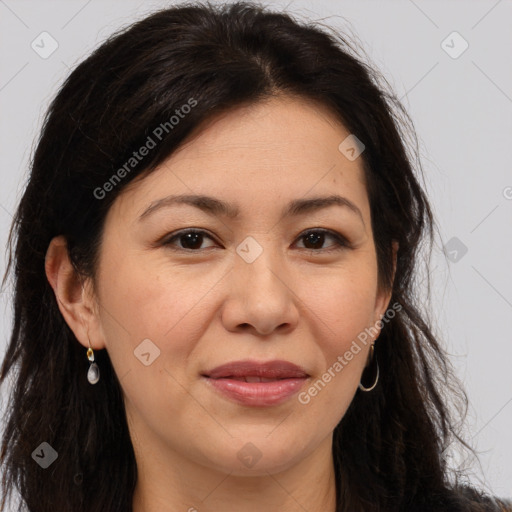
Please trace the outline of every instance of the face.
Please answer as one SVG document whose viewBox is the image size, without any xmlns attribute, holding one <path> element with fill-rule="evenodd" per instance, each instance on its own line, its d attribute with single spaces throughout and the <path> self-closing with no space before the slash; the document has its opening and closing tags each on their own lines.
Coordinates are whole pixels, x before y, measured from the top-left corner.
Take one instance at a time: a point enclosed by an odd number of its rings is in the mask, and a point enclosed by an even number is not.
<svg viewBox="0 0 512 512">
<path fill-rule="evenodd" d="M 107 216 L 96 278 L 97 326 L 89 333 L 93 347 L 107 349 L 122 387 L 130 430 L 137 456 L 178 460 L 234 474 L 264 474 L 289 468 L 321 450 L 329 452 L 332 432 L 354 398 L 367 359 L 371 338 L 356 351 L 353 342 L 385 313 L 390 295 L 378 289 L 377 262 L 361 158 L 349 159 L 337 148 L 350 133 L 320 106 L 297 99 L 282 97 L 229 112 L 208 123 L 155 171 L 134 182 L 116 199 Z M 178 201 L 169 198 L 183 196 L 208 196 Z M 235 363 L 224 371 L 215 369 L 228 363 Z"/>
</svg>

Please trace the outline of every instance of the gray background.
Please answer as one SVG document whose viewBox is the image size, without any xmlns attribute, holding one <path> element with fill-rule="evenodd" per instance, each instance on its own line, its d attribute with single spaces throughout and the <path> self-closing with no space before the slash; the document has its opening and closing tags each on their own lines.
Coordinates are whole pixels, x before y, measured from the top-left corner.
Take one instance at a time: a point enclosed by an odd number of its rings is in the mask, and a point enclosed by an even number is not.
<svg viewBox="0 0 512 512">
<path fill-rule="evenodd" d="M 434 323 L 469 394 L 470 406 L 465 435 L 480 451 L 480 464 L 471 463 L 472 483 L 503 496 L 512 496 L 512 333 L 512 174 L 511 170 L 512 152 L 512 1 L 343 1 L 310 1 L 266 2 L 308 18 L 315 19 L 357 35 L 369 55 L 398 93 L 413 119 L 420 139 L 422 159 L 429 193 L 440 230 L 432 265 Z M 116 29 L 169 2 L 103 1 L 28 1 L 0 0 L 0 238 L 5 246 L 11 216 L 22 190 L 30 158 L 46 107 L 71 68 Z M 0 296 L 2 311 L 0 318 L 0 356 L 5 352 L 11 319 L 8 287 Z M 56 51 L 44 60 L 30 46 L 45 30 L 59 43 Z M 449 36 L 456 30 L 470 46 L 457 59 L 449 55 L 462 49 L 462 40 Z M 5 407 L 7 394 L 4 388 L 1 398 Z M 2 253 L 2 274 L 7 259 Z M 447 258 L 442 246 L 448 242 Z M 460 250 L 463 243 L 468 253 Z"/>
</svg>

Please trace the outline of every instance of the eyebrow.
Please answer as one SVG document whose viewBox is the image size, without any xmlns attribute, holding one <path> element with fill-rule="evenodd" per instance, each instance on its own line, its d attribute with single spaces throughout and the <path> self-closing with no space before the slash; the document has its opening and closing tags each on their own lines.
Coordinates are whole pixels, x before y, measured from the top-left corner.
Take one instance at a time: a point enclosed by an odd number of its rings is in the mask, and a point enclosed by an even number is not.
<svg viewBox="0 0 512 512">
<path fill-rule="evenodd" d="M 232 219 L 237 218 L 241 212 L 237 206 L 209 196 L 190 194 L 173 195 L 162 198 L 152 202 L 146 210 L 139 216 L 138 221 L 142 221 L 158 210 L 176 205 L 183 204 L 193 206 L 212 216 L 225 216 Z M 283 210 L 281 214 L 281 220 L 285 217 L 301 215 L 326 208 L 335 205 L 347 208 L 358 216 L 365 226 L 364 220 L 360 209 L 350 200 L 342 196 L 333 194 L 328 196 L 316 197 L 305 199 L 297 199 L 290 202 Z"/>
</svg>

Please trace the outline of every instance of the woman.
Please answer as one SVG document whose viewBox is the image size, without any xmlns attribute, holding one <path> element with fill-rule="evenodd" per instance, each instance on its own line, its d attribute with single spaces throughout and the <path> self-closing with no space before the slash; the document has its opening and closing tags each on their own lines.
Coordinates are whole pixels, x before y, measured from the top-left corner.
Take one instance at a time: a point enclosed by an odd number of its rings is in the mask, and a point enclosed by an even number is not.
<svg viewBox="0 0 512 512">
<path fill-rule="evenodd" d="M 108 40 L 72 72 L 50 107 L 34 158 L 30 179 L 18 209 L 10 238 L 15 286 L 13 332 L 0 377 L 16 376 L 2 448 L 4 502 L 15 487 L 29 511 L 289 511 L 512 511 L 510 505 L 453 481 L 443 456 L 453 438 L 460 443 L 445 398 L 445 389 L 455 391 L 446 359 L 417 305 L 414 286 L 420 242 L 433 234 L 432 214 L 402 139 L 400 105 L 378 85 L 378 75 L 359 60 L 344 39 L 249 3 L 220 7 L 192 3 L 157 12 Z"/>
</svg>

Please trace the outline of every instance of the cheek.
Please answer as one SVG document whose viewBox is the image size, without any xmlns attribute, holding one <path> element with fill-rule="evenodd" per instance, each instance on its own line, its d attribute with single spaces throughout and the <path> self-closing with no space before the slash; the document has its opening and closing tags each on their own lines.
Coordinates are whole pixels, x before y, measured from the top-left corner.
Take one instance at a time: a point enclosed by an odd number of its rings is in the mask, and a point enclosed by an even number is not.
<svg viewBox="0 0 512 512">
<path fill-rule="evenodd" d="M 347 265 L 337 272 L 331 272 L 320 279 L 316 279 L 308 282 L 301 294 L 308 309 L 317 321 L 311 324 L 318 330 L 316 337 L 324 343 L 324 352 L 329 355 L 331 360 L 340 354 L 344 353 L 361 332 L 372 325 L 375 320 L 375 305 L 377 289 L 377 277 L 376 266 L 371 258 L 361 258 L 351 265 Z"/>
<path fill-rule="evenodd" d="M 166 268 L 155 264 L 142 266 L 143 258 L 133 256 L 120 262 L 116 261 L 105 262 L 102 274 L 102 288 L 101 299 L 105 309 L 104 322 L 123 337 L 131 340 L 131 344 L 138 343 L 146 338 L 152 339 L 163 350 L 171 338 L 173 340 L 172 347 L 179 350 L 182 337 L 177 335 L 187 326 L 187 332 L 193 325 L 197 331 L 199 323 L 193 321 L 203 312 L 201 298 L 207 295 L 219 278 L 206 273 L 199 279 L 185 269 L 173 269 L 172 273 Z M 195 337 L 192 332 L 184 338 L 189 339 Z"/>
<path fill-rule="evenodd" d="M 178 411 L 183 391 L 179 384 L 186 379 L 187 362 L 208 324 L 210 310 L 205 310 L 208 294 L 219 279 L 204 273 L 201 279 L 193 279 L 190 272 L 176 270 L 171 273 L 156 265 L 144 268 L 136 258 L 125 257 L 122 261 L 105 261 L 102 268 L 100 297 L 101 301 L 100 313 L 107 351 L 126 395 L 134 400 L 139 408 L 146 408 L 148 413 L 159 410 L 158 399 L 163 389 L 175 397 L 172 409 Z"/>
<path fill-rule="evenodd" d="M 156 265 L 145 269 L 135 257 L 131 259 L 127 257 L 122 261 L 105 263 L 103 267 L 101 320 L 105 337 L 106 348 L 125 396 L 127 410 L 132 412 L 132 421 L 139 421 L 138 417 L 153 418 L 156 423 L 166 417 L 165 424 L 187 411 L 190 396 L 182 385 L 186 380 L 187 361 L 206 325 L 204 306 L 200 300 L 214 285 L 216 281 L 206 276 L 192 284 L 188 272 L 173 271 L 172 278 Z"/>
<path fill-rule="evenodd" d="M 311 386 L 298 398 L 313 416 L 320 415 L 334 428 L 346 411 L 356 392 L 372 339 L 368 329 L 373 326 L 375 319 L 375 303 L 377 284 L 376 266 L 371 258 L 360 258 L 357 262 L 337 272 L 330 273 L 325 279 L 315 280 L 316 286 L 310 287 L 307 295 L 304 289 L 305 304 L 312 320 L 313 333 L 322 358 L 318 365 L 319 371 L 312 379 Z"/>
<path fill-rule="evenodd" d="M 330 388 L 341 390 L 346 388 L 348 382 L 354 383 L 359 381 L 360 375 L 365 363 L 371 340 L 368 329 L 373 325 L 373 295 L 369 293 L 348 293 L 351 291 L 346 289 L 341 292 L 325 298 L 324 309 L 321 313 L 322 322 L 317 323 L 323 332 L 317 336 L 318 344 L 323 356 L 322 366 L 324 371 L 322 379 L 328 383 L 333 382 Z"/>
</svg>

